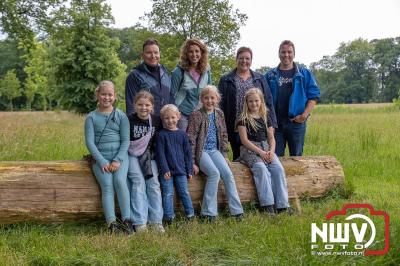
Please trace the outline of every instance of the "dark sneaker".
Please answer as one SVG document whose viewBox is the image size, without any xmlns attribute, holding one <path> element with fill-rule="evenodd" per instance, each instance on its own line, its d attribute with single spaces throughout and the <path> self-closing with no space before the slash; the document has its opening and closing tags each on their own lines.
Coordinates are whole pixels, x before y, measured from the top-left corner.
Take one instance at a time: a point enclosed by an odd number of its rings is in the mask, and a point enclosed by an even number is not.
<svg viewBox="0 0 400 266">
<path fill-rule="evenodd" d="M 129 235 L 134 234 L 134 231 L 132 222 L 128 219 L 127 220 L 123 220 L 120 225 L 121 230 L 126 234 Z"/>
<path fill-rule="evenodd" d="M 108 227 L 108 231 L 110 235 L 120 234 L 121 232 L 121 231 L 117 223 L 115 222 L 117 221 L 113 221 L 113 223 L 112 221 Z"/>
<path fill-rule="evenodd" d="M 277 214 L 282 214 L 293 215 L 293 210 L 289 207 L 287 208 L 277 208 L 276 210 Z"/>
<path fill-rule="evenodd" d="M 205 223 L 214 223 L 216 220 L 216 216 L 205 215 L 201 215 L 200 218 L 200 222 Z"/>
<path fill-rule="evenodd" d="M 269 215 L 270 216 L 274 216 L 276 215 L 275 210 L 273 205 L 265 205 L 267 206 L 262 206 L 260 207 L 260 211 L 265 213 Z"/>
<path fill-rule="evenodd" d="M 242 213 L 234 215 L 231 216 L 234 217 L 236 220 L 241 222 L 241 220 L 242 222 L 244 218 L 244 214 Z"/>
<path fill-rule="evenodd" d="M 174 222 L 174 218 L 167 218 L 163 220 L 164 225 L 167 226 L 171 226 Z"/>
<path fill-rule="evenodd" d="M 195 216 L 193 215 L 191 216 L 186 216 L 185 218 L 187 222 L 189 222 L 195 220 Z"/>
</svg>

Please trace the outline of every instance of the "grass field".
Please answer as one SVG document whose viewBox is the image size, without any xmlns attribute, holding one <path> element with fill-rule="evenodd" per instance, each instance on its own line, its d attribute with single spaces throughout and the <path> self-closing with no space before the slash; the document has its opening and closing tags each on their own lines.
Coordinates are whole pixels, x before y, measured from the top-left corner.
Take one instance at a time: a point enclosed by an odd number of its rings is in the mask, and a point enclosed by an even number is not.
<svg viewBox="0 0 400 266">
<path fill-rule="evenodd" d="M 68 223 L 60 225 L 21 224 L 9 226 L 0 226 L 0 265 L 199 265 L 366 265 L 400 265 L 400 111 L 391 105 L 362 106 L 322 105 L 316 108 L 309 120 L 306 140 L 305 155 L 333 155 L 340 161 L 344 169 L 346 180 L 346 190 L 354 192 L 348 197 L 339 189 L 321 200 L 302 200 L 303 213 L 298 216 L 288 216 L 284 215 L 273 218 L 260 214 L 249 206 L 244 222 L 237 222 L 231 218 L 223 217 L 214 225 L 200 224 L 196 221 L 188 223 L 178 223 L 174 228 L 168 228 L 166 235 L 145 234 L 128 238 L 121 236 L 108 236 L 102 221 L 90 223 Z M 46 160 L 79 159 L 87 152 L 83 140 L 83 125 L 84 117 L 65 112 L 33 113 L 0 113 L 0 160 Z M 331 210 L 340 209 L 346 203 L 371 203 L 376 209 L 386 211 L 390 216 L 390 252 L 383 256 L 322 256 L 312 255 L 310 250 L 311 230 L 311 222 L 322 223 Z M 379 239 L 378 248 L 382 247 L 383 239 Z"/>
</svg>

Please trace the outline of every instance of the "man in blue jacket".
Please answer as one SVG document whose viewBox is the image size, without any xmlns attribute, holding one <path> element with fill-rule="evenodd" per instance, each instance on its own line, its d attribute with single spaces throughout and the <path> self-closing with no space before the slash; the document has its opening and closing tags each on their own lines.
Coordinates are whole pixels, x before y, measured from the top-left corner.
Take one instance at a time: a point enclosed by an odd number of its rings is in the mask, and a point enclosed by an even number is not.
<svg viewBox="0 0 400 266">
<path fill-rule="evenodd" d="M 266 73 L 265 77 L 270 88 L 273 99 L 278 125 L 278 127 L 275 131 L 276 147 L 275 151 L 278 156 L 284 156 L 285 152 L 286 144 L 288 144 L 289 152 L 290 156 L 301 156 L 303 152 L 304 140 L 306 129 L 306 121 L 311 111 L 319 99 L 320 95 L 320 90 L 312 73 L 307 69 L 297 65 L 293 61 L 295 54 L 295 48 L 293 42 L 286 40 L 279 45 L 279 52 L 280 64 L 276 67 Z"/>
</svg>

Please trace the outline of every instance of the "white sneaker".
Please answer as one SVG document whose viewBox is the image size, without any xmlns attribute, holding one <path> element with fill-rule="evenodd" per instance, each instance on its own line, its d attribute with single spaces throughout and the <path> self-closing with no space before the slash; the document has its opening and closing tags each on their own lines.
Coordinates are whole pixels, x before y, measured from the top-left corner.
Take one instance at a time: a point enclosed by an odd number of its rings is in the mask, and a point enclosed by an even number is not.
<svg viewBox="0 0 400 266">
<path fill-rule="evenodd" d="M 162 224 L 161 223 L 157 223 L 152 225 L 154 231 L 160 233 L 165 233 L 165 230 Z"/>
<path fill-rule="evenodd" d="M 136 225 L 134 226 L 136 234 L 137 233 L 144 233 L 148 231 L 146 224 L 142 224 L 140 225 Z"/>
</svg>

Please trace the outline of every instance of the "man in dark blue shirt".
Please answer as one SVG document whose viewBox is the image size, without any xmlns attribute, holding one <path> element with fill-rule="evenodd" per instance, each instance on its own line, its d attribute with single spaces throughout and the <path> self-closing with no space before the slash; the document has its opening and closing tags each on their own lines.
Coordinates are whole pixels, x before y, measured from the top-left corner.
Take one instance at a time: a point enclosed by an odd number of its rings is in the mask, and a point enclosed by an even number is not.
<svg viewBox="0 0 400 266">
<path fill-rule="evenodd" d="M 320 95 L 320 90 L 312 73 L 307 69 L 296 65 L 293 61 L 295 54 L 295 49 L 294 45 L 291 41 L 285 40 L 280 44 L 279 51 L 280 64 L 275 68 L 266 73 L 265 77 L 270 88 L 276 112 L 278 127 L 275 131 L 276 147 L 275 153 L 279 156 L 284 156 L 287 143 L 290 156 L 301 156 L 303 152 L 304 141 L 306 129 L 306 121 L 311 111 L 319 99 Z"/>
</svg>

